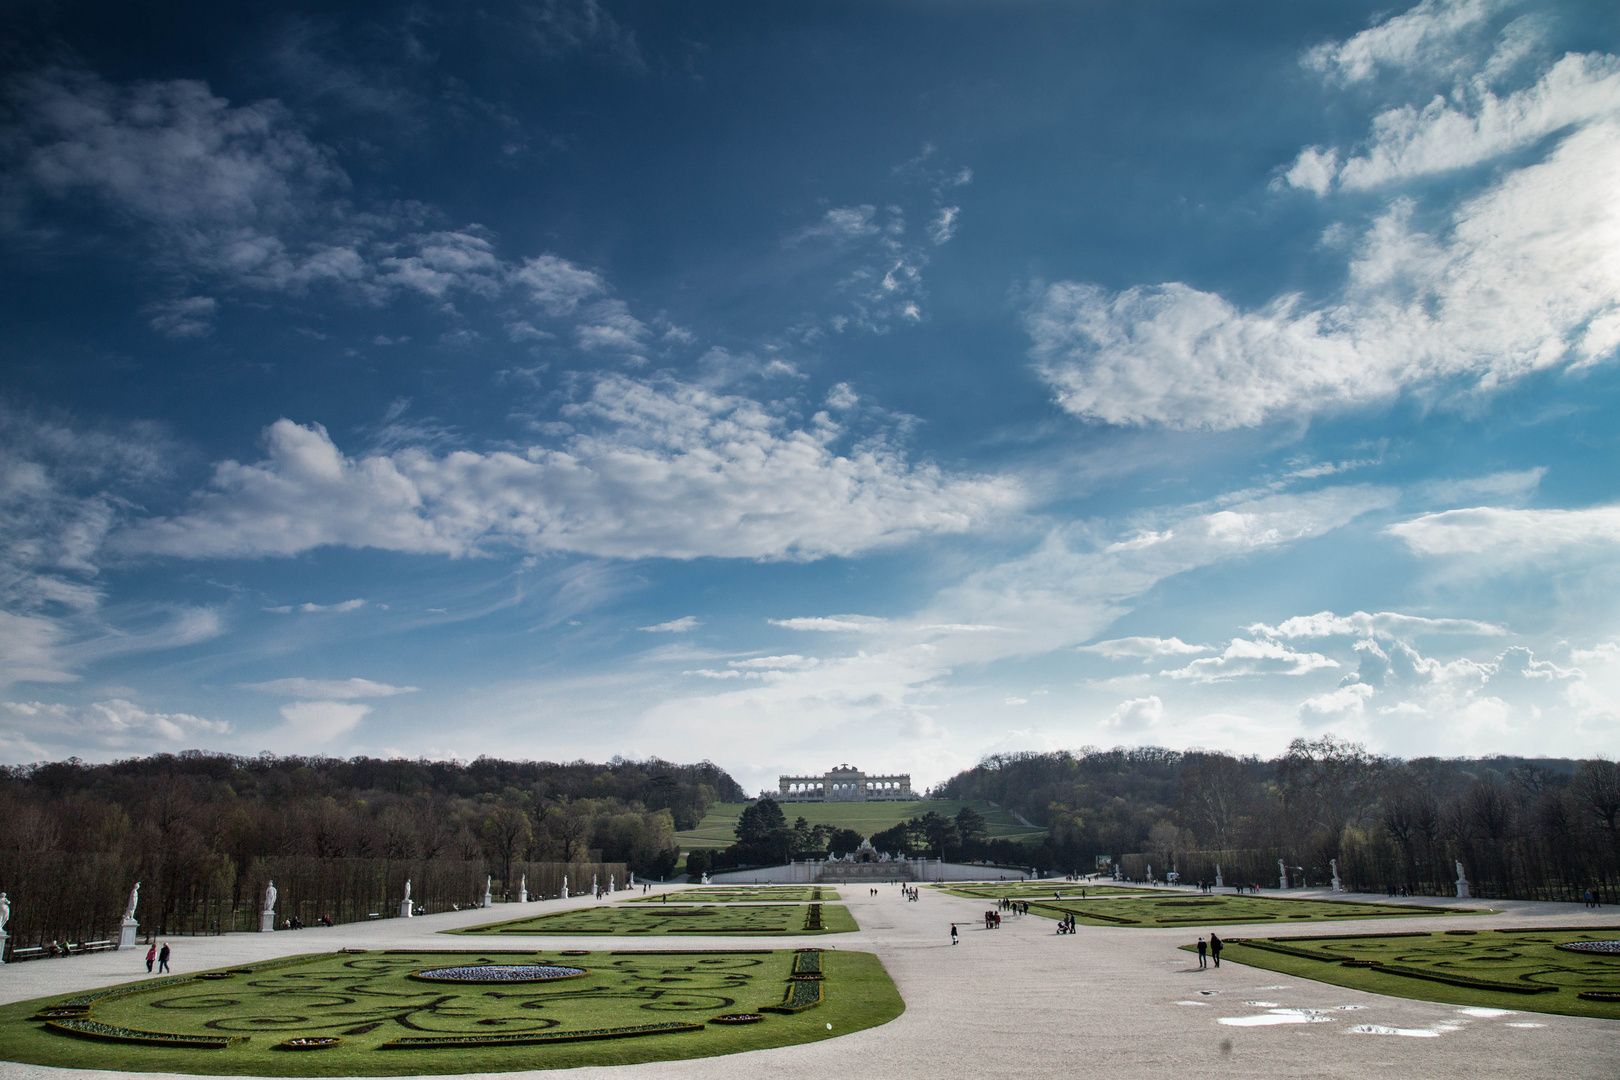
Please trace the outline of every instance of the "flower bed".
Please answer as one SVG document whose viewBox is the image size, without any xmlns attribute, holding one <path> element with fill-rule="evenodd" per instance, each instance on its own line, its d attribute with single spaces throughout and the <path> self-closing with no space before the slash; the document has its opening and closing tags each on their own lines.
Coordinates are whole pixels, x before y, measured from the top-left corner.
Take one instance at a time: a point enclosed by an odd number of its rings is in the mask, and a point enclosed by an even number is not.
<svg viewBox="0 0 1620 1080">
<path fill-rule="evenodd" d="M 429 982 L 462 983 L 529 983 L 574 978 L 587 974 L 587 969 L 550 965 L 502 965 L 486 964 L 430 969 L 409 974 L 409 978 Z"/>
<path fill-rule="evenodd" d="M 667 1023 L 557 1032 L 552 1031 L 503 1035 L 409 1036 L 394 1039 L 382 1044 L 379 1049 L 461 1048 L 521 1045 L 622 1038 L 700 1030 L 705 1026 L 701 1023 L 667 1022 Z"/>
<path fill-rule="evenodd" d="M 1606 940 L 1604 941 L 1586 941 L 1568 942 L 1556 945 L 1556 948 L 1573 952 L 1606 955 L 1620 956 L 1620 940 Z"/>
<path fill-rule="evenodd" d="M 710 1022 L 725 1025 L 738 1025 L 755 1023 L 763 1020 L 764 1016 L 760 1013 L 733 1013 L 712 1017 Z"/>
<path fill-rule="evenodd" d="M 340 1045 L 344 1040 L 339 1036 L 325 1036 L 323 1037 L 304 1037 L 288 1039 L 277 1045 L 279 1049 L 291 1051 L 306 1051 L 330 1048 Z"/>
<path fill-rule="evenodd" d="M 797 979 L 789 982 L 787 991 L 782 1002 L 778 1005 L 762 1007 L 761 1012 L 796 1013 L 820 1005 L 823 999 L 823 982 L 819 980 Z"/>
<path fill-rule="evenodd" d="M 109 1041 L 147 1045 L 209 1049 L 219 1049 L 248 1040 L 250 1036 L 208 1036 L 138 1030 L 109 1025 L 86 1017 L 48 1021 L 46 1027 L 76 1036 Z"/>
</svg>

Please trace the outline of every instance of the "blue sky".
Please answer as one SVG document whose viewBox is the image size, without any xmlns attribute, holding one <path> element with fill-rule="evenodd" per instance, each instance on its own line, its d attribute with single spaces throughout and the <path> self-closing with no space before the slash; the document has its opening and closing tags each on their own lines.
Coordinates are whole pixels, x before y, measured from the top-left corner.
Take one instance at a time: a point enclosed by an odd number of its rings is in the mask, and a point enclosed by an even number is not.
<svg viewBox="0 0 1620 1080">
<path fill-rule="evenodd" d="M 288 4 L 250 14 L 218 5 L 23 4 L 8 13 L 0 144 L 0 759 L 104 758 L 195 747 L 253 753 L 715 759 L 750 787 L 845 760 L 934 782 L 994 751 L 1149 744 L 1267 754 L 1328 730 L 1391 754 L 1620 754 L 1616 364 L 1620 324 L 1620 14 L 1610 5 L 1427 1 L 1405 11 L 1358 4 L 640 4 L 555 0 L 531 4 Z"/>
</svg>

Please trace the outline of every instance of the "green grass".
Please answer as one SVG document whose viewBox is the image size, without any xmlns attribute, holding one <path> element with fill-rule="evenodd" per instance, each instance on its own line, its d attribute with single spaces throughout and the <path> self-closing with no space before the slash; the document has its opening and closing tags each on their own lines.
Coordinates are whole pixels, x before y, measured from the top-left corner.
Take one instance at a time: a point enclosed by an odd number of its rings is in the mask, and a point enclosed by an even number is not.
<svg viewBox="0 0 1620 1080">
<path fill-rule="evenodd" d="M 713 904 L 758 902 L 805 902 L 836 901 L 840 899 L 835 889 L 826 886 L 748 887 L 743 886 L 727 887 L 716 886 L 646 896 L 626 902 L 633 903 L 666 904 L 675 902 Z"/>
<path fill-rule="evenodd" d="M 789 825 L 802 815 L 810 825 L 823 824 L 836 828 L 851 828 L 868 837 L 930 811 L 952 818 L 963 808 L 970 807 L 985 817 L 988 837 L 1036 843 L 1045 838 L 1046 830 L 1020 824 L 1007 812 L 983 800 L 922 800 L 906 802 L 827 803 L 780 803 Z M 735 825 L 746 803 L 716 803 L 694 829 L 677 833 L 677 839 L 684 849 L 724 848 L 735 842 Z"/>
<path fill-rule="evenodd" d="M 1620 927 L 1457 931 L 1413 934 L 1253 939 L 1228 939 L 1222 958 L 1256 967 L 1375 993 L 1458 1004 L 1620 1020 L 1620 1002 L 1584 1001 L 1577 993 L 1589 990 L 1620 994 L 1620 956 L 1582 955 L 1555 948 L 1559 942 L 1620 939 Z M 1361 966 L 1371 961 L 1381 966 Z"/>
<path fill-rule="evenodd" d="M 790 935 L 852 932 L 858 927 L 846 908 L 840 905 L 820 906 L 821 929 L 805 929 L 813 905 L 792 904 L 736 906 L 661 905 L 641 907 L 609 906 L 576 909 L 440 932 L 463 935 L 607 934 L 622 935 L 719 934 Z"/>
<path fill-rule="evenodd" d="M 778 1005 L 789 991 L 794 950 L 723 952 L 458 953 L 373 952 L 356 955 L 323 954 L 209 981 L 186 976 L 0 1007 L 0 1059 L 63 1068 L 258 1076 L 378 1076 L 532 1070 L 694 1058 L 810 1042 L 882 1024 L 901 1014 L 905 1005 L 879 960 L 869 953 L 822 952 L 822 1003 L 794 1015 L 767 1013 L 760 1023 L 726 1027 L 709 1022 L 716 1015 Z M 42 1008 L 88 998 L 93 1020 L 115 1027 L 182 1035 L 249 1035 L 249 1039 L 219 1050 L 125 1044 L 60 1034 L 31 1018 Z M 380 1049 L 400 1037 L 559 1033 L 662 1024 L 707 1024 L 701 1029 L 601 1040 L 486 1047 Z M 481 962 L 562 964 L 586 969 L 585 976 L 552 982 L 523 984 L 428 984 L 406 977 L 427 968 Z M 294 1053 L 276 1048 L 285 1038 L 334 1035 L 345 1040 L 334 1048 Z"/>
<path fill-rule="evenodd" d="M 1140 927 L 1163 927 L 1268 923 L 1279 925 L 1352 919 L 1475 914 L 1489 913 L 1475 909 L 1317 900 L 1269 898 L 1246 895 L 1169 894 L 1159 893 L 1153 896 L 1109 898 L 1095 900 L 1033 903 L 1030 912 L 1053 918 L 1072 912 L 1078 921 L 1094 925 L 1120 925 Z"/>
</svg>

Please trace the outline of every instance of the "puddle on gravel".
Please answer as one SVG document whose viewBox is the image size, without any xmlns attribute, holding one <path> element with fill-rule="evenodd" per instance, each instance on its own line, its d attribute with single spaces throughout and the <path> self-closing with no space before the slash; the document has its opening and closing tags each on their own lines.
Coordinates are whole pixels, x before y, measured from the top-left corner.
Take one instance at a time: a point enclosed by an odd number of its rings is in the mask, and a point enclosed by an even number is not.
<svg viewBox="0 0 1620 1080">
<path fill-rule="evenodd" d="M 1186 1006 L 1209 1007 L 1211 1003 L 1198 1001 L 1182 1000 L 1184 1001 L 1176 1001 L 1175 1004 L 1182 1006 Z"/>
<path fill-rule="evenodd" d="M 1350 1027 L 1349 1032 L 1355 1034 L 1390 1035 L 1423 1038 L 1435 1038 L 1440 1036 L 1441 1032 L 1433 1029 L 1411 1029 L 1372 1024 L 1360 1024 Z"/>
<path fill-rule="evenodd" d="M 1496 1008 L 1482 1007 L 1463 1007 L 1456 1010 L 1459 1014 L 1479 1018 L 1496 1018 L 1506 1016 L 1515 1015 L 1515 1011 Z"/>
<path fill-rule="evenodd" d="M 1279 1007 L 1279 1003 L 1270 1001 L 1252 1000 L 1242 1002 L 1243 1004 L 1254 1007 L 1265 1008 L 1275 1008 Z"/>
<path fill-rule="evenodd" d="M 1265 1013 L 1246 1017 L 1219 1018 L 1218 1022 L 1223 1025 L 1245 1027 L 1332 1022 L 1332 1018 L 1310 1009 L 1272 1008 Z"/>
<path fill-rule="evenodd" d="M 1367 1006 L 1359 1005 L 1342 1005 L 1331 1007 L 1336 1011 L 1356 1011 L 1365 1009 Z"/>
</svg>

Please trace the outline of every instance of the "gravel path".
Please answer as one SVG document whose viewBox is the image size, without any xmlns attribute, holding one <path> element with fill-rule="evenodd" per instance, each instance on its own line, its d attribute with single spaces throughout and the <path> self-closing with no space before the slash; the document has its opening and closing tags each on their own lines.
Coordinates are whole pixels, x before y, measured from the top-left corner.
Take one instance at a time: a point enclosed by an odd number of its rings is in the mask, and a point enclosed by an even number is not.
<svg viewBox="0 0 1620 1080">
<path fill-rule="evenodd" d="M 884 885 L 875 899 L 856 887 L 843 890 L 860 933 L 804 938 L 682 937 L 690 948 L 806 946 L 871 951 L 879 955 L 901 990 L 908 1010 L 891 1024 L 815 1044 L 705 1059 L 546 1073 L 575 1080 L 617 1080 L 889 1077 L 949 1080 L 1063 1077 L 1103 1068 L 1115 1079 L 1194 1073 L 1199 1077 L 1293 1078 L 1540 1077 L 1614 1079 L 1620 1059 L 1620 1022 L 1523 1012 L 1495 1012 L 1370 994 L 1233 964 L 1203 972 L 1178 946 L 1211 929 L 1141 929 L 1082 926 L 1074 936 L 1057 936 L 1049 918 L 1007 916 L 1000 931 L 977 928 L 987 902 L 955 898 L 924 888 L 920 902 L 905 902 L 897 886 Z M 434 931 L 535 912 L 596 905 L 590 898 L 302 931 L 176 940 L 175 968 L 181 971 L 345 947 L 477 950 L 477 939 L 438 936 Z M 1620 910 L 1590 912 L 1575 904 L 1475 901 L 1460 905 L 1501 909 L 1502 914 L 1312 924 L 1295 932 L 1325 933 L 1528 926 L 1620 925 Z M 142 950 L 0 967 L 0 1002 L 118 983 L 145 973 Z M 162 1076 L 63 1070 L 0 1062 L 0 1080 L 91 1080 Z M 490 939 L 486 947 L 579 948 L 628 947 L 624 937 Z M 959 922 L 961 945 L 948 943 L 951 920 Z M 1377 902 L 1385 897 L 1347 895 L 1336 898 Z M 1239 926 L 1231 936 L 1255 934 L 1260 928 Z M 1289 895 L 1328 898 L 1326 893 L 1297 890 Z"/>
</svg>

